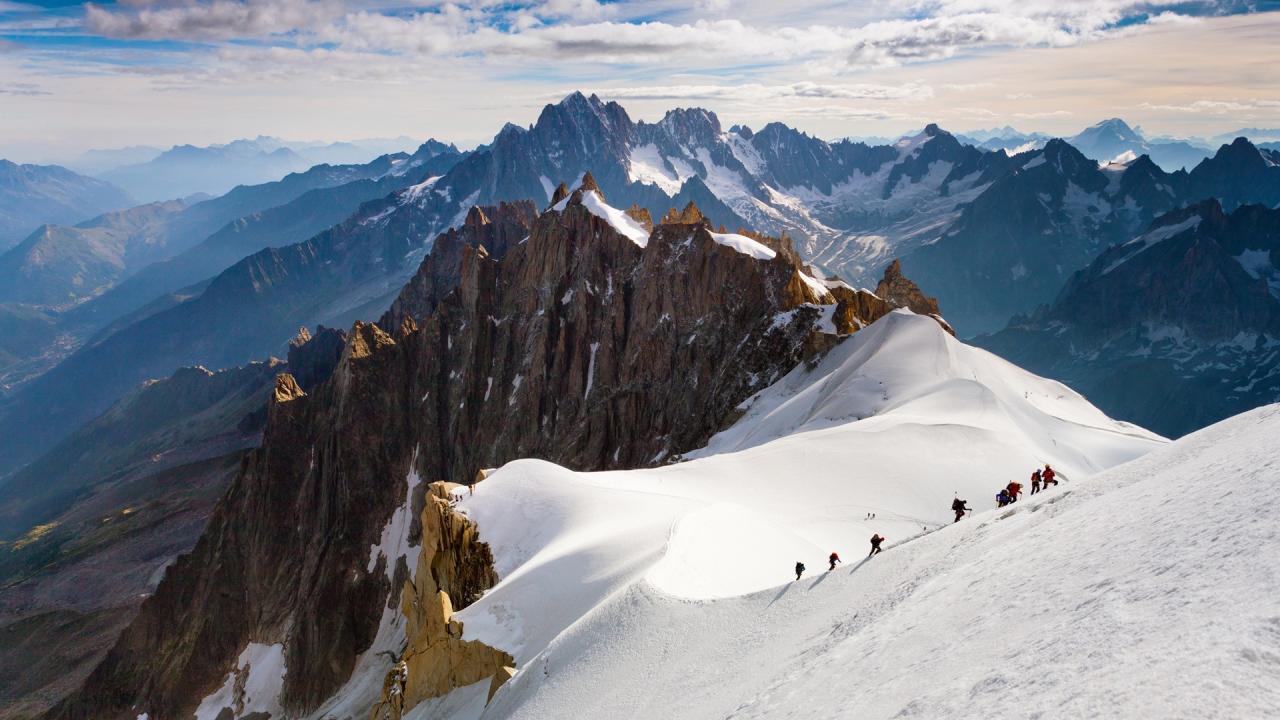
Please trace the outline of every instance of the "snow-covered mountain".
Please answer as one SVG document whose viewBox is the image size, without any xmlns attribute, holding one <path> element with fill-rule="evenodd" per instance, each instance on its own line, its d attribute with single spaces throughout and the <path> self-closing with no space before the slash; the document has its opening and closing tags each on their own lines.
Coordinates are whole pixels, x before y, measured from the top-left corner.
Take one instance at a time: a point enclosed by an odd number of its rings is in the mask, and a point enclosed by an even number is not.
<svg viewBox="0 0 1280 720">
<path fill-rule="evenodd" d="M 984 130 L 972 130 L 956 136 L 960 141 L 974 146 L 984 150 L 1004 150 L 1010 155 L 1014 155 L 1043 146 L 1052 136 L 1037 132 L 1024 133 L 1009 126 Z"/>
<path fill-rule="evenodd" d="M 898 714 L 907 703 L 895 672 L 925 662 L 963 691 L 1014 684 L 999 664 L 1012 652 L 1038 663 L 1056 646 L 1072 651 L 1055 659 L 1097 674 L 1097 645 L 1073 644 L 1073 624 L 1052 619 L 1069 598 L 1109 588 L 1083 576 L 1094 521 L 1109 469 L 1165 447 L 1168 441 L 1134 425 L 1112 420 L 1079 395 L 955 339 L 940 320 L 898 309 L 887 288 L 937 311 L 893 268 L 875 294 L 818 275 L 787 239 L 723 228 L 693 205 L 654 217 L 637 199 L 662 188 L 633 180 L 632 150 L 616 152 L 622 131 L 648 135 L 659 159 L 645 167 L 676 171 L 676 154 L 724 136 L 701 112 L 675 113 L 666 127 L 623 124 L 615 109 L 580 98 L 549 108 L 532 129 L 512 128 L 446 173 L 362 206 L 354 218 L 307 243 L 257 254 L 215 279 L 202 297 L 157 317 L 176 347 L 235 337 L 241 353 L 270 336 L 237 320 L 279 306 L 268 330 L 351 297 L 392 306 L 376 325 L 356 323 L 328 379 L 305 391 L 290 375 L 279 376 L 267 409 L 262 448 L 249 453 L 191 555 L 177 562 L 84 686 L 50 713 L 50 718 L 222 717 L 407 718 L 546 717 L 584 711 L 613 714 L 636 708 L 664 716 L 775 715 L 788 684 L 808 685 L 812 663 L 864 663 L 885 689 L 862 700 L 871 716 Z M 880 187 L 985 185 L 1027 201 L 1037 230 L 1098 213 L 1098 197 L 1172 197 L 1157 167 L 1138 161 L 1107 172 L 1060 141 L 1018 156 L 978 151 L 933 128 L 896 146 Z M 937 660 L 954 643 L 936 625 L 959 608 L 980 628 L 998 627 L 1005 594 L 1040 593 L 1020 606 L 1055 642 L 974 638 L 975 655 Z M 1065 483 L 1002 513 L 992 512 L 995 491 L 1046 462 Z M 849 147 L 847 156 L 789 153 L 761 164 L 772 180 L 885 152 Z M 586 171 L 574 192 L 517 161 L 536 154 L 563 173 L 596 156 L 623 203 Z M 709 192 L 739 155 L 683 154 L 702 164 L 673 190 Z M 1143 555 L 1131 600 L 1141 605 L 1172 582 L 1156 555 Z M 1074 604 L 1068 620 L 1097 625 L 1119 640 L 1147 625 Z M 547 203 L 469 204 L 503 185 L 544 188 Z M 955 714 L 948 687 L 911 695 L 921 713 Z M 872 531 L 889 536 L 888 552 L 864 564 L 854 564 Z M 426 257 L 391 301 L 384 293 L 404 262 Z M 949 506 L 956 495 L 969 499 L 976 517 L 952 527 Z M 748 192 L 720 210 L 778 208 Z M 805 136 L 737 130 L 735 137 L 805 143 Z M 1180 630 L 1193 619 L 1185 607 L 1154 606 Z M 497 468 L 471 492 L 433 480 L 468 481 L 483 467 Z M 1093 707 L 1098 700 L 1049 694 L 1032 702 Z M 849 568 L 818 574 L 832 549 L 849 559 Z M 1048 523 L 1061 523 L 1071 543 L 1049 549 Z M 1247 716 L 1260 696 L 1240 693 L 1229 700 Z M 809 577 L 786 583 L 796 560 L 809 564 Z M 803 705 L 792 695 L 793 711 L 822 714 L 827 705 Z M 550 131 L 568 127 L 609 131 L 565 136 Z M 1055 559 L 1037 573 L 1035 549 Z M 1021 550 L 1003 571 L 1004 547 Z M 422 231 L 459 225 L 426 241 Z M 1115 541 L 1138 548 L 1147 536 Z"/>
<path fill-rule="evenodd" d="M 136 693 L 153 718 L 199 713 L 214 718 L 235 695 L 226 674 L 244 675 L 240 655 L 260 671 L 271 656 L 294 668 L 278 701 L 293 713 L 338 714 L 330 701 L 364 705 L 350 715 L 367 714 L 395 654 L 402 649 L 387 634 L 405 630 L 395 607 L 415 556 L 400 558 L 398 548 L 452 535 L 456 520 L 434 515 L 409 539 L 419 509 L 438 507 L 423 497 L 417 477 L 467 479 L 479 468 L 526 456 L 545 457 L 583 470 L 653 466 L 701 445 L 737 413 L 735 406 L 802 362 L 891 312 L 899 297 L 920 307 L 920 291 L 897 274 L 886 278 L 886 297 L 813 277 L 785 241 L 761 235 L 720 232 L 692 205 L 652 223 L 646 211 L 613 207 L 589 174 L 577 190 L 553 192 L 554 205 L 534 217 L 529 202 L 471 209 L 461 229 L 444 233 L 379 325 L 355 324 L 329 380 L 306 392 L 289 376 L 280 376 L 266 413 L 263 448 L 246 461 L 190 556 L 174 565 L 128 631 L 76 695 L 53 715 L 60 717 L 135 717 L 139 711 L 111 700 Z M 435 547 L 442 563 L 459 562 L 458 571 L 439 576 L 459 606 L 484 587 L 488 573 L 475 557 Z M 496 658 L 480 648 L 459 649 L 478 670 Z M 213 636 L 201 630 L 205 618 L 218 618 Z M 319 495 L 333 498 L 328 511 L 313 505 Z M 275 702 L 244 704 L 246 714 Z M 945 334 L 939 319 L 921 318 Z M 438 598 L 418 604 L 427 613 Z"/>
<path fill-rule="evenodd" d="M 1227 214 L 1215 199 L 1162 215 L 1143 233 L 1109 249 L 1071 278 L 1055 302 L 1029 317 L 1016 319 L 1003 331 L 975 341 L 1025 367 L 1062 380 L 1091 397 L 1108 412 L 1175 437 L 1259 405 L 1280 401 L 1280 210 L 1258 205 L 1244 205 Z"/>
<path fill-rule="evenodd" d="M 1189 170 L 1213 153 L 1211 147 L 1182 140 L 1149 140 L 1121 119 L 1111 118 L 1089 127 L 1067 141 L 1087 156 L 1099 162 L 1125 161 L 1145 155 L 1168 172 L 1184 169 Z"/>
<path fill-rule="evenodd" d="M 750 704 L 765 679 L 744 671 L 753 663 L 763 672 L 783 671 L 784 665 L 731 656 L 742 637 L 764 630 L 749 655 L 795 642 L 787 656 L 804 648 L 813 620 L 782 614 L 828 582 L 846 592 L 864 581 L 857 563 L 867 552 L 870 535 L 880 533 L 897 545 L 950 526 L 955 495 L 968 500 L 977 518 L 993 507 L 995 490 L 1049 461 L 1074 483 L 1161 446 L 1164 441 L 1134 426 L 1113 422 L 1059 383 L 1042 380 L 952 338 L 928 319 L 899 310 L 837 346 L 812 368 L 802 366 L 743 404 L 744 416 L 685 462 L 660 469 L 580 474 L 536 459 L 509 463 L 462 497 L 458 505 L 492 549 L 500 583 L 455 616 L 467 638 L 511 653 L 518 670 L 510 686 L 499 692 L 485 717 L 552 717 L 576 701 L 586 713 L 604 715 L 637 702 L 659 717 L 721 717 Z M 880 612 L 892 589 L 879 583 L 859 601 L 843 606 L 849 616 Z M 704 619 L 703 631 L 690 633 L 687 656 L 655 662 L 697 615 Z M 721 681 L 674 677 L 715 657 Z M 827 577 L 825 559 L 834 549 L 849 563 Z M 788 585 L 796 561 L 809 567 L 802 581 Z M 714 687 L 694 700 L 685 693 L 693 683 Z M 581 693 L 591 687 L 616 689 L 590 699 Z M 777 625 L 789 622 L 807 630 L 794 636 Z M 761 612 L 769 620 L 746 621 L 750 612 Z"/>
<path fill-rule="evenodd" d="M 1134 426 L 1111 421 L 1073 392 L 955 340 L 931 319 L 900 311 L 885 316 L 741 403 L 737 421 L 682 463 L 654 469 L 584 474 L 542 460 L 521 460 L 504 465 L 449 507 L 447 488 L 433 485 L 423 503 L 421 540 L 415 541 L 406 517 L 422 484 L 420 445 L 404 482 L 388 482 L 386 493 L 399 499 L 358 561 L 356 576 L 394 574 L 402 602 L 377 604 L 382 618 L 335 694 L 310 713 L 298 709 L 297 688 L 311 686 L 313 656 L 285 650 L 292 644 L 264 625 L 227 652 L 221 673 L 195 709 L 197 717 L 213 717 L 245 688 L 233 717 L 255 712 L 303 714 L 314 717 L 453 718 L 557 716 L 572 704 L 595 713 L 626 706 L 677 718 L 726 714 L 755 700 L 771 678 L 744 672 L 790 671 L 788 665 L 758 660 L 789 642 L 795 655 L 811 641 L 815 626 L 805 598 L 822 598 L 827 611 L 878 616 L 932 576 L 948 581 L 948 549 L 972 531 L 988 537 L 994 490 L 1048 461 L 1059 469 L 1067 487 L 1048 491 L 1056 500 L 1095 473 L 1163 446 L 1165 441 Z M 152 652 L 177 659 L 138 634 L 173 609 L 174 589 L 163 587 L 87 690 L 56 717 L 80 717 L 76 708 L 96 699 L 100 713 L 115 717 L 99 690 L 153 665 Z M 177 695 L 130 691 L 142 711 L 168 717 Z M 266 442 L 274 446 L 303 417 L 283 399 Z M 856 565 L 872 531 L 890 537 L 889 550 L 865 569 Z M 952 529 L 949 507 L 956 493 L 969 500 L 976 517 Z M 716 684 L 686 675 L 694 666 L 730 668 Z M 186 676 L 209 674 L 204 653 L 184 663 Z M 850 564 L 826 575 L 821 564 L 834 549 Z M 916 547 L 937 548 L 922 561 L 895 562 Z M 811 568 L 800 583 L 787 583 L 797 559 Z M 875 585 L 863 585 L 866 573 L 882 567 L 891 574 Z M 355 580 L 346 602 L 372 591 Z M 336 608 L 328 606 L 316 622 L 333 623 Z M 186 573 L 211 571 L 202 556 Z M 616 397 L 602 376 L 597 391 Z M 213 527 L 244 522 L 225 515 Z M 193 615 L 214 611 L 201 599 Z M 368 418 L 382 429 L 398 421 Z M 308 446 L 305 434 L 288 442 Z"/>
<path fill-rule="evenodd" d="M 860 463 L 770 476 L 770 466 L 742 463 L 725 483 L 705 460 L 638 478 L 627 475 L 574 475 L 533 461 L 507 466 L 458 503 L 479 528 L 502 523 L 491 543 L 505 579 L 478 602 L 457 614 L 464 635 L 518 648 L 527 661 L 485 707 L 485 686 L 466 688 L 407 718 L 540 718 L 577 714 L 604 717 L 634 713 L 667 718 L 890 717 L 1154 716 L 1265 717 L 1274 709 L 1276 684 L 1268 658 L 1275 656 L 1278 603 L 1273 593 L 1280 555 L 1268 509 L 1235 486 L 1271 486 L 1280 407 L 1269 406 L 1221 423 L 1131 462 L 1023 500 L 1004 510 L 984 509 L 956 525 L 934 525 L 923 537 L 894 512 L 899 504 L 919 507 L 924 497 L 896 497 L 891 482 L 860 481 Z M 532 527 L 510 494 L 531 500 L 554 521 L 542 532 L 507 529 Z M 888 550 L 866 561 L 861 554 L 872 531 L 889 535 Z M 757 592 L 738 595 L 733 582 L 746 573 L 759 575 Z M 848 547 L 847 564 L 826 573 L 825 553 Z M 809 572 L 797 582 L 786 576 L 794 559 L 809 560 Z M 928 446 L 928 425 L 909 437 L 913 452 Z M 836 503 L 862 485 L 865 502 L 841 508 Z M 555 635 L 533 629 L 545 618 L 555 618 Z M 859 522 L 867 508 L 881 510 L 875 521 Z M 1239 614 L 1217 612 L 1227 596 Z M 793 441 L 822 445 L 812 432 Z M 537 580 L 537 594 L 515 593 Z M 704 481 L 718 492 L 705 502 Z"/>
<path fill-rule="evenodd" d="M 525 200 L 548 201 L 559 182 L 575 183 L 589 170 L 615 206 L 645 208 L 653 218 L 694 201 L 718 228 L 752 227 L 789 237 L 803 256 L 855 286 L 870 286 L 896 256 L 948 309 L 949 319 L 963 336 L 1001 328 L 1014 313 L 1027 313 L 1054 297 L 1067 277 L 1110 244 L 1133 236 L 1159 214 L 1203 197 L 1224 197 L 1224 204 L 1263 201 L 1280 192 L 1280 179 L 1269 155 L 1248 144 L 1227 146 L 1191 173 L 1165 173 L 1144 157 L 1102 168 L 1060 140 L 1015 156 L 975 149 L 934 125 L 891 146 L 874 147 L 848 141 L 829 143 L 775 123 L 756 131 L 743 127 L 724 130 L 715 114 L 699 109 L 675 109 L 657 123 L 633 122 L 620 105 L 577 93 L 546 107 L 531 127 L 509 125 L 447 172 L 421 178 L 413 187 L 364 204 L 344 222 L 302 244 L 272 249 L 246 258 L 218 278 L 175 297 L 159 297 L 144 318 L 121 322 L 120 332 L 71 362 L 54 386 L 83 388 L 86 377 L 110 374 L 84 408 L 58 403 L 59 412 L 83 421 L 105 408 L 137 380 L 169 374 L 180 365 L 233 366 L 282 350 L 298 326 L 337 325 L 377 317 L 408 279 L 438 233 L 460 224 L 473 206 Z M 23 411 L 17 425 L 59 435 L 72 427 L 42 416 L 34 423 Z M 173 347 L 155 352 L 154 332 L 175 327 L 185 339 Z M 150 300 L 143 293 L 128 297 L 134 308 Z M 170 276 L 159 265 L 152 279 Z M 103 295 L 104 303 L 123 292 Z"/>
</svg>

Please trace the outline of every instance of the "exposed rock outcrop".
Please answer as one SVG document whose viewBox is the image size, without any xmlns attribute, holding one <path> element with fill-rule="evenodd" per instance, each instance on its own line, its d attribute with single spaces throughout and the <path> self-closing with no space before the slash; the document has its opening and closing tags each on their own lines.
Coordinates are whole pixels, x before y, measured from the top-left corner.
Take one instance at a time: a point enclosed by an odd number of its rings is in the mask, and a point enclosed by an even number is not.
<svg viewBox="0 0 1280 720">
<path fill-rule="evenodd" d="M 382 696 L 370 714 L 370 720 L 397 720 L 424 700 L 445 695 L 452 690 L 490 679 L 490 697 L 512 674 L 515 662 L 509 654 L 480 642 L 462 640 L 462 624 L 452 618 L 453 612 L 464 608 L 476 600 L 482 592 L 498 582 L 489 547 L 479 540 L 476 525 L 450 507 L 449 484 L 434 483 L 429 487 L 421 518 L 421 551 L 414 579 L 406 581 L 402 591 L 400 608 L 407 620 L 407 646 L 384 681 Z"/>
<path fill-rule="evenodd" d="M 918 314 L 928 315 L 936 319 L 950 334 L 955 335 L 954 329 L 942 318 L 936 298 L 925 295 L 915 283 L 905 277 L 902 273 L 900 260 L 895 259 L 886 269 L 883 277 L 876 287 L 875 296 L 884 300 L 894 307 L 905 307 Z"/>
<path fill-rule="evenodd" d="M 662 219 L 662 224 L 667 225 L 694 225 L 705 224 L 708 222 L 694 202 L 690 201 L 680 212 L 673 208 L 669 209 Z"/>
</svg>

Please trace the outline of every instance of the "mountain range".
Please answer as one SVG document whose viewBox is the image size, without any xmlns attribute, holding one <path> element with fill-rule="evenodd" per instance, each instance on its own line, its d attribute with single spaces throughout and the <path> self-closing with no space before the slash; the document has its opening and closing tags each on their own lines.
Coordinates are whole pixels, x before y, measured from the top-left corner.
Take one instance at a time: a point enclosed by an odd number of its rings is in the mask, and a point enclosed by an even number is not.
<svg viewBox="0 0 1280 720">
<path fill-rule="evenodd" d="M 633 121 L 621 106 L 576 92 L 469 153 L 435 141 L 363 164 L 316 167 L 209 199 L 146 204 L 74 225 L 46 225 L 0 260 L 0 359 L 10 392 L 0 400 L 0 660 L 24 712 L 54 718 L 403 717 L 565 715 L 597 680 L 670 708 L 685 695 L 627 680 L 625 659 L 594 639 L 623 642 L 677 685 L 676 637 L 727 642 L 711 608 L 779 623 L 792 633 L 860 637 L 897 663 L 886 638 L 934 636 L 909 622 L 867 628 L 821 593 L 851 593 L 885 612 L 963 601 L 950 564 L 985 562 L 951 540 L 982 546 L 1055 522 L 1088 529 L 1102 487 L 1131 483 L 1154 502 L 1172 502 L 1139 471 L 1108 470 L 1150 452 L 1166 473 L 1169 457 L 1221 458 L 1196 437 L 1174 445 L 1131 421 L 1172 437 L 1280 398 L 1280 154 L 1237 137 L 1187 169 L 1168 172 L 1131 144 L 1141 133 L 1109 120 L 1070 140 L 1028 137 L 997 128 L 976 146 L 934 125 L 889 144 L 823 141 L 779 123 L 724 129 L 713 112 L 678 107 L 656 122 Z M 777 589 L 797 557 L 819 563 L 830 548 L 865 543 L 866 529 L 891 534 L 920 569 L 873 575 L 885 587 L 909 587 L 906 600 L 836 578 Z M 991 486 L 1051 461 L 1068 485 L 1030 508 L 993 512 Z M 773 714 L 776 677 L 746 706 L 741 686 L 697 696 L 701 714 Z M 799 652 L 779 630 L 762 641 L 735 634 L 746 658 Z M 948 503 L 962 492 L 982 515 L 948 534 Z M 1146 556 L 1133 564 L 1145 588 L 1172 581 Z M 1032 593 L 995 565 L 982 567 L 982 582 Z M 825 620 L 811 627 L 771 613 L 804 606 Z M 948 698 L 930 694 L 914 714 L 952 712 Z M 794 476 L 814 484 L 813 497 L 785 499 Z M 626 632 L 635 623 L 681 629 L 647 638 Z M 1023 572 L 1057 594 L 1071 581 Z M 1096 648 L 1071 648 L 1073 663 L 1096 657 Z M 1244 716 L 1259 705 L 1248 694 L 1234 698 Z M 1176 631 L 1191 615 L 1165 608 Z M 608 715 L 628 699 L 592 703 Z M 1060 552 L 1065 567 L 1090 555 Z M 968 669 L 941 669 L 981 685 Z"/>
<path fill-rule="evenodd" d="M 974 342 L 1034 371 L 1058 378 L 1092 398 L 1110 414 L 1175 437 L 1280 398 L 1280 209 L 1246 204 L 1229 213 L 1214 199 L 1162 215 L 1142 234 L 1106 250 L 1088 266 L 1074 274 L 1055 301 L 1030 316 L 1013 320 L 1008 328 Z"/>
<path fill-rule="evenodd" d="M 362 165 L 333 166 L 321 165 L 263 185 L 239 187 L 226 195 L 189 205 L 179 201 L 142 206 L 103 216 L 75 227 L 46 226 L 0 258 L 0 319 L 15 328 L 0 345 L 9 357 L 0 364 L 0 379 L 10 389 L 41 374 L 95 335 L 146 316 L 176 302 L 169 294 L 180 290 L 179 298 L 197 294 L 197 286 L 243 257 L 267 246 L 295 244 L 347 217 L 360 204 L 409 183 L 420 173 L 441 172 L 462 156 L 449 146 L 429 140 L 413 154 L 386 155 Z"/>
<path fill-rule="evenodd" d="M 323 164 L 343 165 L 362 164 L 375 157 L 409 151 L 419 145 L 407 137 L 331 143 L 314 143 L 288 142 L 272 137 L 259 137 L 206 146 L 178 145 L 147 157 L 144 148 L 129 148 L 117 153 L 100 151 L 92 155 L 82 156 L 79 161 L 83 166 L 96 168 L 96 175 L 128 190 L 133 196 L 145 201 L 181 199 L 194 195 L 221 195 L 240 185 L 253 185 L 280 179 L 287 174 Z M 103 168 L 107 163 L 126 159 L 134 161 Z"/>
<path fill-rule="evenodd" d="M 1088 128 L 1066 140 L 1088 157 L 1100 162 L 1125 161 L 1145 155 L 1166 171 L 1189 170 L 1212 154 L 1212 146 L 1199 144 L 1181 140 L 1148 140 L 1139 132 L 1119 118 L 1110 118 Z"/>
<path fill-rule="evenodd" d="M 406 282 L 438 233 L 461 222 L 471 207 L 521 199 L 549 200 L 557 182 L 575 182 L 589 168 L 606 195 L 621 206 L 644 207 L 653 216 L 692 201 L 727 228 L 752 226 L 791 236 L 799 254 L 856 286 L 875 283 L 878 272 L 896 256 L 948 307 L 949 320 L 962 336 L 1001 328 L 1013 314 L 1029 312 L 1054 298 L 1069 276 L 1110 246 L 1133 236 L 1162 213 L 1211 196 L 1230 208 L 1246 202 L 1280 203 L 1280 172 L 1273 155 L 1240 138 L 1189 172 L 1166 173 L 1145 157 L 1101 167 L 1062 140 L 1015 155 L 975 149 L 934 125 L 889 147 L 848 142 L 828 143 L 775 123 L 756 131 L 741 126 L 725 131 L 714 114 L 700 109 L 674 109 L 657 123 L 633 122 L 620 105 L 575 93 L 546 108 L 528 128 L 508 124 L 494 139 L 443 171 L 387 196 L 367 201 L 347 219 L 298 245 L 275 246 L 250 255 L 210 280 L 197 279 L 198 271 L 174 275 L 192 283 L 172 297 L 148 298 L 155 290 L 177 291 L 160 283 L 102 297 L 129 297 L 93 325 L 107 330 L 42 377 L 35 377 L 48 363 L 24 373 L 0 415 L 6 438 L 0 451 L 20 464 L 101 411 L 137 383 L 187 365 L 230 367 L 281 352 L 299 326 L 337 325 L 377 316 Z M 160 264 L 148 277 L 168 277 L 168 267 Z M 23 314 L 13 324 L 38 322 Z"/>
<path fill-rule="evenodd" d="M 7 250 L 27 236 L 39 226 L 46 223 L 71 224 L 88 219 L 105 212 L 130 207 L 136 202 L 128 193 L 111 183 L 77 174 L 63 167 L 20 164 L 0 159 L 0 252 Z"/>
</svg>

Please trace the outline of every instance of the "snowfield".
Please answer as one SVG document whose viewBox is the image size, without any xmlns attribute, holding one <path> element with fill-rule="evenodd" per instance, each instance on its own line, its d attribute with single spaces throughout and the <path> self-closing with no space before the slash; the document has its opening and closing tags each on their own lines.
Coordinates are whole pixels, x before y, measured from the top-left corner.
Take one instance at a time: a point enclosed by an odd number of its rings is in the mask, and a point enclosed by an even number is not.
<svg viewBox="0 0 1280 720">
<path fill-rule="evenodd" d="M 1266 503 L 1258 503 L 1255 488 L 1272 488 L 1280 473 L 1273 441 L 1280 429 L 1280 406 L 1271 406 L 1223 422 L 1122 467 L 1021 502 L 1003 511 L 989 511 L 866 560 L 742 597 L 698 602 L 672 598 L 643 582 L 628 585 L 569 628 L 498 694 L 483 717 L 579 717 L 962 718 L 1252 718 L 1273 717 L 1280 704 L 1280 533 Z"/>
<path fill-rule="evenodd" d="M 1254 411 L 1171 444 L 1139 428 L 1111 420 L 1073 392 L 955 340 L 930 319 L 902 311 L 891 314 L 744 403 L 744 416 L 685 462 L 652 470 L 581 474 L 535 459 L 509 463 L 458 502 L 493 548 L 501 582 L 459 615 L 465 635 L 513 653 L 519 671 L 486 708 L 445 698 L 439 706 L 468 707 L 450 717 L 682 717 L 1265 717 L 1280 705 L 1280 528 L 1258 496 L 1280 481 L 1280 405 Z M 1059 470 L 1064 484 L 1004 509 L 993 508 L 996 490 L 1047 461 Z M 976 512 L 951 525 L 950 502 L 957 492 Z M 888 536 L 885 553 L 864 561 L 873 531 Z M 825 556 L 834 549 L 846 562 L 828 573 Z M 798 583 L 791 570 L 797 559 L 809 567 Z"/>
</svg>

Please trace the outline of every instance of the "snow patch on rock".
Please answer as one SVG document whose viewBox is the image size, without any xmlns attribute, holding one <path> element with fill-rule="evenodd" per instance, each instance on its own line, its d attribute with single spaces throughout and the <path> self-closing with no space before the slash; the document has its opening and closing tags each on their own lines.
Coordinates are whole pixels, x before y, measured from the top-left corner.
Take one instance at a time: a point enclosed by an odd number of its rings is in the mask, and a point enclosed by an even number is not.
<svg viewBox="0 0 1280 720">
<path fill-rule="evenodd" d="M 228 674 L 222 687 L 204 699 L 196 709 L 195 716 L 197 720 L 216 720 L 224 708 L 232 708 L 235 718 L 255 713 L 266 713 L 273 717 L 281 717 L 283 712 L 279 702 L 279 697 L 287 671 L 283 645 L 278 643 L 270 645 L 250 642 L 238 657 L 235 670 Z"/>
</svg>

